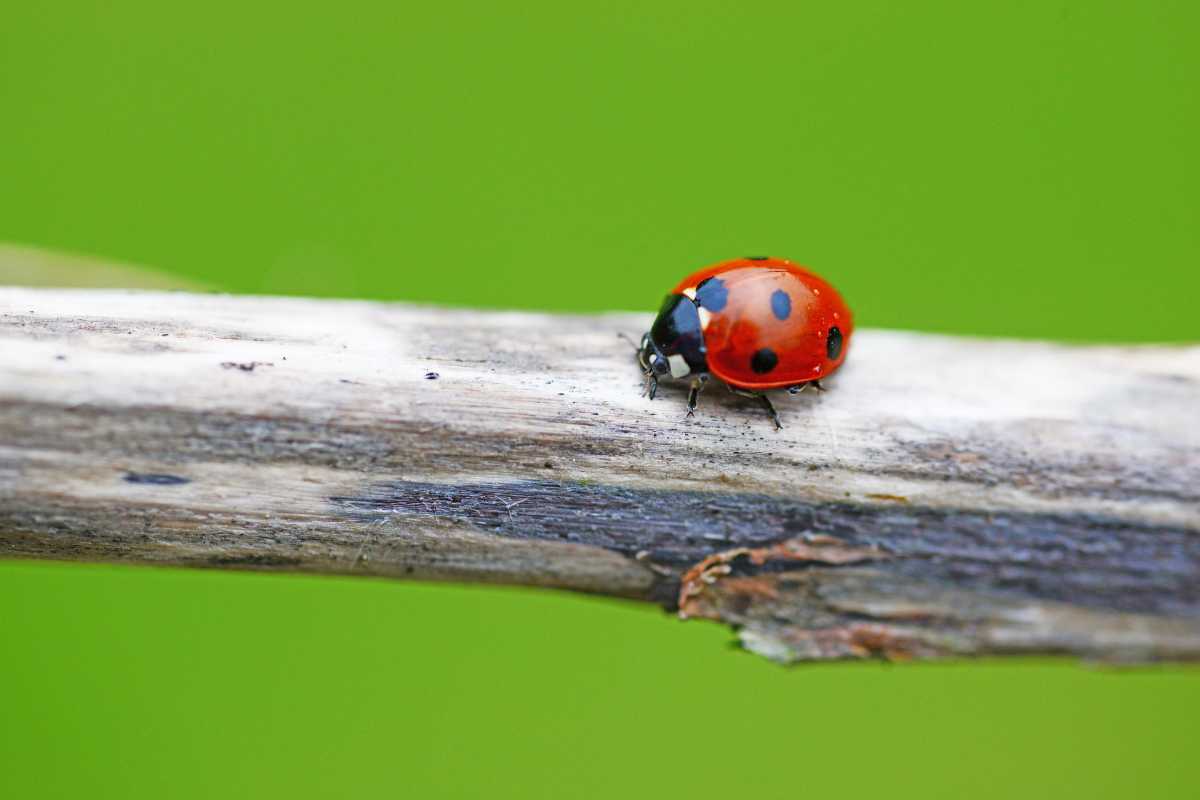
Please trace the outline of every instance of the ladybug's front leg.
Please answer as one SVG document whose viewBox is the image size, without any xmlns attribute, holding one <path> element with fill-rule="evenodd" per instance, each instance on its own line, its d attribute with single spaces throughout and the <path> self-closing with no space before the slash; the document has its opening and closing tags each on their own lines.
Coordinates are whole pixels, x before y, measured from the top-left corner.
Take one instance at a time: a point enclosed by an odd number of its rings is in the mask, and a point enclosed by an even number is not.
<svg viewBox="0 0 1200 800">
<path fill-rule="evenodd" d="M 650 339 L 648 333 L 643 336 L 641 347 L 635 346 L 639 363 L 643 371 L 645 379 L 642 396 L 648 396 L 651 401 L 656 397 L 658 379 L 652 363 Z"/>
<path fill-rule="evenodd" d="M 657 378 L 652 371 L 647 371 L 645 374 L 645 382 L 642 394 L 643 396 L 647 396 L 651 401 L 655 398 L 657 390 L 658 382 Z"/>
<path fill-rule="evenodd" d="M 689 392 L 687 404 L 687 416 L 690 417 L 694 416 L 694 412 L 697 405 L 699 395 L 706 384 L 708 379 L 707 373 L 702 373 L 693 380 Z"/>
</svg>

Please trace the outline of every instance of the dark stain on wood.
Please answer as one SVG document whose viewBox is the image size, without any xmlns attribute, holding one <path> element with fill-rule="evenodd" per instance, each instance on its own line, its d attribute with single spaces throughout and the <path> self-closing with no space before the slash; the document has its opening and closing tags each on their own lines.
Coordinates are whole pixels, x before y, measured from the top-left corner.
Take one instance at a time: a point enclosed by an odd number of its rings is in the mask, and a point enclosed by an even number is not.
<svg viewBox="0 0 1200 800">
<path fill-rule="evenodd" d="M 806 503 L 762 495 L 644 490 L 536 480 L 462 485 L 401 481 L 377 483 L 358 495 L 329 498 L 334 507 L 356 521 L 377 523 L 416 516 L 449 518 L 501 536 L 564 541 L 601 547 L 681 572 L 717 552 L 740 547 L 761 548 L 799 537 L 833 536 L 853 547 L 876 547 L 890 557 L 882 568 L 896 575 L 962 588 L 1120 611 L 1200 616 L 1200 536 L 1188 529 L 1135 523 L 1093 514 L 985 513 L 897 504 Z"/>
<path fill-rule="evenodd" d="M 188 478 L 176 475 L 163 473 L 144 473 L 128 472 L 123 476 L 123 480 L 128 483 L 163 486 L 172 486 L 186 484 L 192 482 Z"/>
</svg>

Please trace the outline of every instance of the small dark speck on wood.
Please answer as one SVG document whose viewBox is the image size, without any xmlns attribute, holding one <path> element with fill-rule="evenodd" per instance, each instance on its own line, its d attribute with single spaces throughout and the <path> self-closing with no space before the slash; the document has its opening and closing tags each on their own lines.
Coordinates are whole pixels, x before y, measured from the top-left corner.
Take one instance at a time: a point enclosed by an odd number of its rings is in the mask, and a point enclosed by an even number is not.
<svg viewBox="0 0 1200 800">
<path fill-rule="evenodd" d="M 261 362 L 257 361 L 243 362 L 226 361 L 221 363 L 221 367 L 225 369 L 236 369 L 241 371 L 250 372 L 254 371 L 257 367 L 268 366 L 274 366 L 273 362 Z"/>
</svg>

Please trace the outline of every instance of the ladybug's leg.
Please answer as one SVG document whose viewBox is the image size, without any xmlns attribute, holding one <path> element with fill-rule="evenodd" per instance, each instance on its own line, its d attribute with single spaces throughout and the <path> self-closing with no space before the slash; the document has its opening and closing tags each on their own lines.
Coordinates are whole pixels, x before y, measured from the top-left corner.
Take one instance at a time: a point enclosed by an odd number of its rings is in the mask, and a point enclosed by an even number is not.
<svg viewBox="0 0 1200 800">
<path fill-rule="evenodd" d="M 810 382 L 814 389 L 820 392 L 826 391 L 825 387 L 821 384 L 819 380 L 812 380 Z"/>
<path fill-rule="evenodd" d="M 647 372 L 645 375 L 645 382 L 642 394 L 643 396 L 647 396 L 652 401 L 655 397 L 658 384 L 657 377 L 651 372 Z"/>
<path fill-rule="evenodd" d="M 641 347 L 637 347 L 637 357 L 640 365 L 643 370 L 645 379 L 642 396 L 648 396 L 652 401 L 656 395 L 658 379 L 648 357 L 648 351 L 649 333 L 643 336 Z"/>
<path fill-rule="evenodd" d="M 693 380 L 689 392 L 687 404 L 688 409 L 687 414 L 688 418 L 694 416 L 694 412 L 697 405 L 699 395 L 706 384 L 708 377 L 707 373 L 702 373 Z"/>
<path fill-rule="evenodd" d="M 783 429 L 777 412 L 772 402 L 766 394 L 737 388 L 730 386 L 730 390 L 737 395 L 750 398 L 757 399 L 762 407 L 768 412 L 777 429 Z"/>
<path fill-rule="evenodd" d="M 756 395 L 759 399 L 760 403 L 770 416 L 777 429 L 783 429 L 777 412 L 773 404 L 767 395 L 762 392 Z"/>
</svg>

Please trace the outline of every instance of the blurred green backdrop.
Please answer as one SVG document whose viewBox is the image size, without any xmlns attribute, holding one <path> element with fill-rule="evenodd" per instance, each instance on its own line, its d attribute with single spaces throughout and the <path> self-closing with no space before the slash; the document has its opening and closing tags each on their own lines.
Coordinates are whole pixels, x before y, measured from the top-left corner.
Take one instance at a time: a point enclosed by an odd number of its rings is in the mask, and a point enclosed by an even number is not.
<svg viewBox="0 0 1200 800">
<path fill-rule="evenodd" d="M 651 308 L 680 274 L 705 263 L 750 252 L 784 255 L 816 267 L 844 290 L 864 324 L 981 334 L 1128 341 L 1198 339 L 1200 5 L 1186 2 L 646 2 L 498 4 L 452 0 L 429 5 L 345 2 L 308 10 L 294 3 L 9 2 L 0 30 L 0 239 L 158 266 L 186 279 L 234 291 L 336 295 L 566 310 Z M 1196 791 L 1200 673 L 1164 670 L 1115 675 L 1066 664 L 776 667 L 728 649 L 725 630 L 611 602 L 549 593 L 8 562 L 0 566 L 0 795 L 7 797 L 294 797 L 348 795 L 542 797 L 702 796 L 1169 797 Z"/>
</svg>

